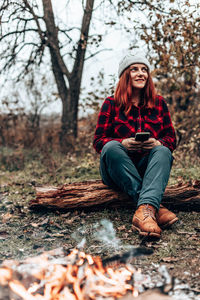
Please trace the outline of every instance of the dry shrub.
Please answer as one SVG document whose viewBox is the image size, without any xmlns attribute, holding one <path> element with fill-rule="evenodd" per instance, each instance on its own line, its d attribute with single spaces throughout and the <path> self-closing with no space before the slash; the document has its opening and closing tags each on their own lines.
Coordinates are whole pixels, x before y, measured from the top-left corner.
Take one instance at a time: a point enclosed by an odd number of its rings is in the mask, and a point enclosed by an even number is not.
<svg viewBox="0 0 200 300">
<path fill-rule="evenodd" d="M 93 139 L 96 125 L 97 121 L 98 114 L 96 111 L 96 113 L 89 115 L 86 117 L 79 120 L 78 125 L 78 137 L 76 143 L 76 151 L 80 153 L 86 153 L 86 151 L 90 153 L 95 155 L 95 151 L 93 148 Z"/>
<path fill-rule="evenodd" d="M 3 168 L 9 171 L 12 171 L 23 170 L 25 165 L 25 159 L 23 151 L 23 149 L 19 148 L 12 150 L 13 149 L 3 148 L 0 152 L 0 164 L 1 168 Z"/>
<path fill-rule="evenodd" d="M 0 133 L 1 139 L 1 144 L 4 146 L 10 147 L 14 147 L 15 148 L 20 146 L 25 148 L 34 146 L 35 142 L 35 141 L 40 139 L 40 132 L 39 127 L 31 126 L 28 116 L 23 113 L 24 114 L 13 114 L 9 113 L 11 114 L 5 114 L 0 116 L 0 125 L 1 129 Z"/>
<path fill-rule="evenodd" d="M 59 136 L 60 126 L 59 122 L 55 122 L 54 118 L 44 118 L 36 123 L 32 121 L 31 115 L 24 114 L 17 114 L 19 115 L 11 114 L 5 114 L 0 116 L 0 145 L 13 148 L 39 148 L 37 149 L 47 148 L 50 150 L 57 150 L 59 147 Z"/>
<path fill-rule="evenodd" d="M 59 139 L 61 125 L 59 116 L 46 117 L 42 117 L 40 121 L 37 125 L 31 121 L 30 115 L 21 114 L 17 115 L 8 114 L 8 115 L 0 115 L 0 145 L 1 145 L 19 150 L 23 148 L 36 148 L 45 152 L 56 151 L 60 151 Z M 186 157 L 195 162 L 200 159 L 200 108 L 197 98 L 188 108 L 187 110 L 175 111 L 172 105 L 169 105 L 174 125 L 176 129 L 179 142 L 176 152 L 175 151 L 178 160 L 184 160 Z M 68 153 L 72 153 L 83 157 L 88 153 L 95 157 L 97 155 L 93 147 L 93 138 L 97 121 L 98 112 L 95 113 L 83 118 L 78 121 L 78 136 L 77 138 L 68 150 Z"/>
<path fill-rule="evenodd" d="M 173 112 L 172 116 L 173 122 L 176 129 L 177 134 L 179 143 L 176 152 L 176 156 L 177 160 L 184 162 L 186 159 L 195 164 L 199 164 L 197 163 L 200 162 L 200 105 L 197 98 L 188 108 L 187 110 Z"/>
</svg>

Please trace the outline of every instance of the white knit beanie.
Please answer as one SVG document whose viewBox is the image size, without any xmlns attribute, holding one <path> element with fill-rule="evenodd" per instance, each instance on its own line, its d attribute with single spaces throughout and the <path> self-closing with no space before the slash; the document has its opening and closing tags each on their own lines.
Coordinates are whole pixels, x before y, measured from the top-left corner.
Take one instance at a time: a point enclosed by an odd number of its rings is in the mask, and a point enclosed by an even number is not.
<svg viewBox="0 0 200 300">
<path fill-rule="evenodd" d="M 150 71 L 150 64 L 146 57 L 145 57 L 143 53 L 139 53 L 135 54 L 128 54 L 123 57 L 119 64 L 118 72 L 118 76 L 120 77 L 125 69 L 129 67 L 131 65 L 137 63 L 145 64 L 148 68 Z"/>
</svg>

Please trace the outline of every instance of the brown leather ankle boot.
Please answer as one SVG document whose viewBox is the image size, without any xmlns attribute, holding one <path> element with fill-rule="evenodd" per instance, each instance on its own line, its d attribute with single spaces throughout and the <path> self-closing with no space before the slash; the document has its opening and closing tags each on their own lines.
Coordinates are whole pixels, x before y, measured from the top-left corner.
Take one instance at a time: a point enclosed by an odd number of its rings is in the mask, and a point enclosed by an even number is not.
<svg viewBox="0 0 200 300">
<path fill-rule="evenodd" d="M 158 213 L 157 211 L 156 218 L 158 225 L 162 227 L 162 228 L 166 228 L 169 227 L 177 221 L 178 221 L 178 217 L 172 212 L 170 211 L 162 205 L 161 204 Z"/>
<path fill-rule="evenodd" d="M 146 204 L 141 204 L 137 209 L 133 217 L 132 224 L 133 222 L 133 229 L 139 231 L 139 234 L 142 236 L 150 236 L 160 238 L 161 232 L 161 230 L 158 225 L 156 219 L 155 215 L 156 213 L 156 207 L 155 209 L 152 205 Z"/>
</svg>

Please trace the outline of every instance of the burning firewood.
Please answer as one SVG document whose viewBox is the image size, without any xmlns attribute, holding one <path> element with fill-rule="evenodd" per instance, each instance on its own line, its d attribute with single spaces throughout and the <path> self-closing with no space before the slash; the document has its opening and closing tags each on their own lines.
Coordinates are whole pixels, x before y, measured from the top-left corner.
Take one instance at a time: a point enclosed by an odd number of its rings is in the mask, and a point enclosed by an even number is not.
<svg viewBox="0 0 200 300">
<path fill-rule="evenodd" d="M 122 193 L 114 191 L 103 184 L 100 180 L 91 181 L 68 184 L 61 187 L 36 187 L 36 198 L 31 200 L 30 205 L 31 208 L 35 208 L 42 207 L 58 209 L 72 209 L 85 208 L 97 205 L 112 203 L 112 205 L 120 205 L 123 201 L 123 205 L 127 204 L 128 205 L 133 204 L 130 200 L 128 196 Z M 163 199 L 163 204 L 173 206 L 176 208 L 188 206 L 190 207 L 200 209 L 200 181 L 195 181 L 190 183 L 182 183 L 175 185 L 167 187 Z"/>
<path fill-rule="evenodd" d="M 76 249 L 66 255 L 62 249 L 58 249 L 52 251 L 46 252 L 39 256 L 27 259 L 22 262 L 12 261 L 5 261 L 0 268 L 0 300 L 10 299 L 39 300 L 80 300 L 107 299 L 112 300 L 120 298 L 130 292 L 134 297 L 138 296 L 138 292 L 134 285 L 134 276 L 138 271 L 131 265 L 122 264 L 118 262 L 110 267 L 107 260 L 103 263 L 100 257 L 94 257 Z M 139 249 L 131 254 L 150 254 L 151 251 Z"/>
<path fill-rule="evenodd" d="M 130 250 L 126 253 L 103 260 L 99 257 L 94 257 L 83 252 L 75 248 L 70 252 L 61 248 L 49 251 L 35 257 L 27 258 L 21 262 L 8 260 L 3 262 L 0 268 L 0 300 L 104 300 L 115 300 L 119 299 L 124 300 L 138 299 L 147 300 L 163 300 L 172 299 L 169 294 L 173 296 L 178 294 L 180 299 L 196 300 L 198 292 L 192 289 L 184 283 L 182 287 L 180 281 L 171 277 L 167 269 L 163 264 L 157 270 L 153 269 L 153 273 L 143 274 L 141 270 L 134 267 L 134 256 L 151 254 L 151 249 L 139 247 Z"/>
</svg>

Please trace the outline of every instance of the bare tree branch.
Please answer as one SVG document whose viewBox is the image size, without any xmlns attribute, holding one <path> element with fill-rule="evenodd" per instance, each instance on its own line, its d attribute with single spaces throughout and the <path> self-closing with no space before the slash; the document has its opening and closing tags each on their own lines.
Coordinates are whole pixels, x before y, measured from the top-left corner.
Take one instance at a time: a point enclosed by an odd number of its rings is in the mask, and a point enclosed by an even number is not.
<svg viewBox="0 0 200 300">
<path fill-rule="evenodd" d="M 88 38 L 89 28 L 93 10 L 94 2 L 94 0 L 87 0 L 86 7 L 84 11 L 83 19 L 82 20 L 81 33 L 80 38 L 77 49 L 75 61 L 72 73 L 73 74 L 78 71 L 81 75 L 82 74 L 83 68 L 83 63 L 84 61 L 87 44 Z"/>
<path fill-rule="evenodd" d="M 50 52 L 51 50 L 51 49 L 55 52 L 56 58 L 62 71 L 66 76 L 68 78 L 70 77 L 70 73 L 66 65 L 63 60 L 63 59 L 60 53 L 59 47 L 58 34 L 58 29 L 55 24 L 51 2 L 50 0 L 43 0 L 44 15 L 44 19 L 46 24 L 47 30 L 47 43 L 50 48 Z"/>
<path fill-rule="evenodd" d="M 93 53 L 89 56 L 84 59 L 87 60 L 93 57 L 102 52 L 107 51 L 112 51 L 111 47 L 110 49 L 102 49 L 94 53 Z"/>
<path fill-rule="evenodd" d="M 6 34 L 4 34 L 4 35 L 0 37 L 0 41 L 2 41 L 2 40 L 7 38 L 9 36 L 13 36 L 18 34 L 21 35 L 19 34 L 24 34 L 26 32 L 30 32 L 32 31 L 37 33 L 38 32 L 37 29 L 31 28 L 29 28 L 25 30 L 24 29 L 20 30 L 11 31 Z"/>
<path fill-rule="evenodd" d="M 38 18 L 33 9 L 30 5 L 28 1 L 27 0 L 23 0 L 26 5 L 26 6 L 33 17 L 37 26 L 38 30 L 38 33 L 41 39 L 42 42 L 44 39 L 43 32 L 41 28 L 39 23 Z"/>
</svg>

